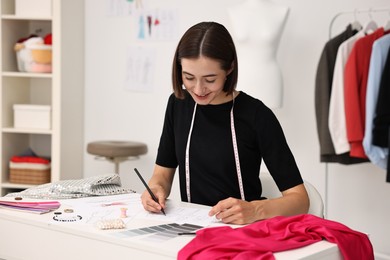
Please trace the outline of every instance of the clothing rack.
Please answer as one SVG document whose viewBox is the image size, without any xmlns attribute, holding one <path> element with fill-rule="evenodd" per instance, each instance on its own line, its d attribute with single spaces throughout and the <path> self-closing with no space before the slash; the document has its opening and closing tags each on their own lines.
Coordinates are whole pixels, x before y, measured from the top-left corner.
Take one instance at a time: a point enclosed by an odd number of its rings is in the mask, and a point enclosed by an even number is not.
<svg viewBox="0 0 390 260">
<path fill-rule="evenodd" d="M 333 25 L 336 19 L 341 16 L 345 15 L 349 15 L 353 14 L 354 16 L 355 22 L 357 19 L 357 15 L 360 14 L 369 14 L 370 18 L 372 18 L 372 14 L 374 13 L 383 12 L 388 12 L 389 14 L 389 20 L 390 18 L 390 10 L 389 8 L 379 9 L 374 9 L 370 8 L 366 10 L 360 10 L 356 9 L 353 11 L 345 11 L 337 13 L 332 19 L 330 23 L 329 30 L 329 39 L 333 38 L 332 37 L 332 31 Z"/>
<path fill-rule="evenodd" d="M 343 11 L 336 14 L 334 16 L 331 20 L 329 27 L 329 40 L 333 37 L 332 32 L 333 27 L 334 23 L 337 19 L 338 18 L 345 15 L 354 15 L 354 20 L 357 21 L 357 15 L 360 14 L 367 14 L 369 15 L 371 20 L 372 20 L 372 15 L 373 13 L 384 12 L 388 12 L 389 14 L 389 21 L 390 19 L 390 9 L 388 8 L 380 9 L 376 9 L 368 8 L 370 9 L 360 10 L 356 9 L 352 11 Z M 325 193 L 324 206 L 325 204 L 324 217 L 326 218 L 328 214 L 328 201 L 329 173 L 329 162 L 325 163 Z"/>
</svg>

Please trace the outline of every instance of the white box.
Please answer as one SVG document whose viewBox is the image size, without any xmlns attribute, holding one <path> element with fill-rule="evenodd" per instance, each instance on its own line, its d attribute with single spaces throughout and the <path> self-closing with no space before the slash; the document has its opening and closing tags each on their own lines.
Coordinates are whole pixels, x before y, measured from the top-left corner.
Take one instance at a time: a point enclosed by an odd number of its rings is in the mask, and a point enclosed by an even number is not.
<svg viewBox="0 0 390 260">
<path fill-rule="evenodd" d="M 51 129 L 51 107 L 46 105 L 33 105 L 17 104 L 13 104 L 14 114 L 14 128 L 24 128 L 45 129 Z"/>
<path fill-rule="evenodd" d="M 15 0 L 15 15 L 19 16 L 38 17 L 51 17 L 52 15 L 52 1 L 50 0 Z"/>
</svg>

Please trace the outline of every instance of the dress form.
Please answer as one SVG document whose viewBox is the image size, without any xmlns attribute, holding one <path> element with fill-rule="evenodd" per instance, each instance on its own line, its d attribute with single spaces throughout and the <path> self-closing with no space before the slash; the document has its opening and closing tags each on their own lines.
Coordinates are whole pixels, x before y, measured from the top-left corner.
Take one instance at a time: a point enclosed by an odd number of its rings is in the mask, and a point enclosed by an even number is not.
<svg viewBox="0 0 390 260">
<path fill-rule="evenodd" d="M 239 67 L 238 88 L 263 101 L 269 108 L 277 108 L 282 106 L 283 96 L 283 80 L 281 71 L 277 62 L 276 55 L 281 36 L 286 23 L 289 12 L 289 7 L 284 6 L 274 3 L 269 0 L 247 0 L 243 3 L 232 7 L 228 9 L 233 31 L 233 37 L 236 43 L 237 49 Z"/>
</svg>

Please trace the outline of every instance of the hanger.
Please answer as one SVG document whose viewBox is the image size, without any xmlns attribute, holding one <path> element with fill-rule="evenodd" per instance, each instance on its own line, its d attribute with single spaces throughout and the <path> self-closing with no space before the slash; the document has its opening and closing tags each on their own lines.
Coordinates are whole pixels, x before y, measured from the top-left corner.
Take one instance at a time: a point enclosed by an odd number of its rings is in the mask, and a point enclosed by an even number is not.
<svg viewBox="0 0 390 260">
<path fill-rule="evenodd" d="M 373 20 L 372 15 L 372 9 L 370 8 L 368 13 L 369 15 L 370 20 L 367 23 L 364 27 L 363 30 L 363 32 L 367 34 L 371 33 L 377 29 L 378 29 L 378 27 L 377 23 Z"/>
<path fill-rule="evenodd" d="M 389 14 L 389 18 L 385 26 L 384 27 L 385 32 L 386 31 L 390 30 L 390 11 L 388 12 Z"/>
<path fill-rule="evenodd" d="M 337 18 L 341 16 L 346 15 L 354 14 L 355 18 L 355 21 L 351 23 L 352 29 L 357 29 L 361 28 L 362 29 L 364 33 L 368 34 L 370 31 L 374 31 L 378 29 L 379 27 L 376 22 L 372 19 L 372 12 L 386 12 L 390 14 L 390 10 L 389 8 L 383 9 L 374 9 L 370 8 L 369 10 L 360 10 L 360 11 L 356 9 L 353 11 L 338 12 L 331 20 L 329 27 L 329 39 L 331 39 L 333 35 L 332 32 L 333 25 Z M 364 27 L 360 25 L 359 21 L 357 19 L 357 13 L 368 13 L 370 18 L 370 22 L 366 23 Z M 390 30 L 390 17 L 385 27 L 382 27 L 386 30 Z"/>
<path fill-rule="evenodd" d="M 352 29 L 353 30 L 355 30 L 360 31 L 363 27 L 359 21 L 357 19 L 357 9 L 355 9 L 354 12 L 354 22 L 351 23 Z"/>
</svg>

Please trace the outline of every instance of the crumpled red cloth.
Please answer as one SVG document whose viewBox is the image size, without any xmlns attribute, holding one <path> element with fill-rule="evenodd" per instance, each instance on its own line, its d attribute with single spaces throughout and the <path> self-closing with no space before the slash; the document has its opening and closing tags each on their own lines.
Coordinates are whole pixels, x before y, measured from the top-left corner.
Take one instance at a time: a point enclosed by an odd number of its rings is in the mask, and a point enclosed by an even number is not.
<svg viewBox="0 0 390 260">
<path fill-rule="evenodd" d="M 257 259 L 266 260 L 275 259 L 273 253 L 303 247 L 325 239 L 330 242 L 337 244 L 341 253 L 345 260 L 374 260 L 373 248 L 371 242 L 366 234 L 353 230 L 345 225 L 334 221 L 328 220 L 309 214 L 295 215 L 297 216 L 286 217 L 280 216 L 265 220 L 253 223 L 244 227 L 234 228 L 227 226 L 207 228 L 197 231 L 196 237 L 192 240 L 178 252 L 178 260 L 189 259 L 233 259 L 238 260 Z"/>
</svg>

